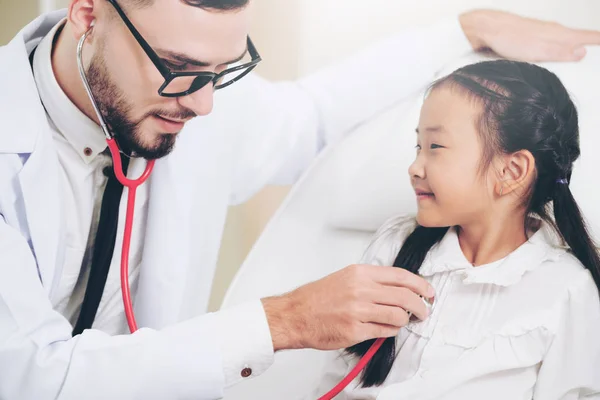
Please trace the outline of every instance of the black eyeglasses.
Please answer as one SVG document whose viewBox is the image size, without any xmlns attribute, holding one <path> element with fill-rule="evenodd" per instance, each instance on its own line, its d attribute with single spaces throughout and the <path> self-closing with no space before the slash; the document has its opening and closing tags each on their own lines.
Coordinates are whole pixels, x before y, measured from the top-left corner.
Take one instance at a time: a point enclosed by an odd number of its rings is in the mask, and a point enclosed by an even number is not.
<svg viewBox="0 0 600 400">
<path fill-rule="evenodd" d="M 115 9 L 136 40 L 161 74 L 165 81 L 158 91 L 159 95 L 165 97 L 177 97 L 186 96 L 202 88 L 211 82 L 216 90 L 222 89 L 241 79 L 254 69 L 261 60 L 260 56 L 252 42 L 249 36 L 247 40 L 248 53 L 251 57 L 251 61 L 246 63 L 229 68 L 217 74 L 217 73 L 203 71 L 191 72 L 177 72 L 173 71 L 169 68 L 141 35 L 127 17 L 124 12 L 115 0 L 107 0 Z"/>
</svg>

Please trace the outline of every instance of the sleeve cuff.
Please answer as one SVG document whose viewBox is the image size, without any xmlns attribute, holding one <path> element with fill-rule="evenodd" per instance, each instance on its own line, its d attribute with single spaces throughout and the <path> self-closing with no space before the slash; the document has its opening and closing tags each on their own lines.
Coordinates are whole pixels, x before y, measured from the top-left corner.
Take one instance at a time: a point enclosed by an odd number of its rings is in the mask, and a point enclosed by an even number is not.
<svg viewBox="0 0 600 400">
<path fill-rule="evenodd" d="M 271 335 L 266 316 L 261 301 L 255 301 L 228 308 L 216 313 L 216 329 L 222 356 L 225 381 L 225 387 L 231 386 L 244 380 L 261 375 L 272 365 L 274 358 L 274 352 Z"/>
</svg>

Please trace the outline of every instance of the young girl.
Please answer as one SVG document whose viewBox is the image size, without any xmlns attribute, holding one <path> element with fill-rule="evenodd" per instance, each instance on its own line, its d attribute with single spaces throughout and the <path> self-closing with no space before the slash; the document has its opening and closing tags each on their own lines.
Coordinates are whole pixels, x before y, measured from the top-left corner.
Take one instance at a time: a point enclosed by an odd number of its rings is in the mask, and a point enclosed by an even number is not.
<svg viewBox="0 0 600 400">
<path fill-rule="evenodd" d="M 408 170 L 418 203 L 417 220 L 394 219 L 381 228 L 366 255 L 363 263 L 400 266 L 426 278 L 437 290 L 430 316 L 425 321 L 412 321 L 394 338 L 388 339 L 366 369 L 337 399 L 421 400 L 508 399 L 600 399 L 600 258 L 568 186 L 574 163 L 580 154 L 577 110 L 557 76 L 539 66 L 509 61 L 493 61 L 466 66 L 433 84 L 423 106 L 417 131 L 416 159 Z M 323 394 L 345 376 L 372 344 L 370 340 L 334 356 L 314 397 Z"/>
</svg>

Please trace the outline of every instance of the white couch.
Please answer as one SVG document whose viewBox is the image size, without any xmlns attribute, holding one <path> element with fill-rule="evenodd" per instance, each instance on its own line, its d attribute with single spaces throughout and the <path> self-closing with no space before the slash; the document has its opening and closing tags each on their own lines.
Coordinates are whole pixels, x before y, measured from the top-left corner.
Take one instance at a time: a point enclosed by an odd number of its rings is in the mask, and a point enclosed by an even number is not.
<svg viewBox="0 0 600 400">
<path fill-rule="evenodd" d="M 396 214 L 413 212 L 416 207 L 414 196 L 408 180 L 407 169 L 414 156 L 415 132 L 422 98 L 420 94 L 390 110 L 357 129 L 355 133 L 334 147 L 326 150 L 299 182 L 267 227 L 233 282 L 224 302 L 224 307 L 252 299 L 284 292 L 355 262 L 359 259 L 373 232 L 385 219 Z M 581 144 L 582 154 L 573 174 L 571 187 L 593 230 L 600 235 L 600 155 L 600 48 L 590 48 L 587 58 L 579 64 L 542 64 L 557 73 L 574 97 L 580 113 Z M 226 400 L 250 399 L 275 400 L 299 398 L 318 379 L 324 353 L 304 350 L 277 354 L 274 366 L 262 376 L 233 387 L 227 391 Z M 481 60 L 482 56 L 472 55 L 457 61 L 444 74 L 463 64 Z"/>
</svg>

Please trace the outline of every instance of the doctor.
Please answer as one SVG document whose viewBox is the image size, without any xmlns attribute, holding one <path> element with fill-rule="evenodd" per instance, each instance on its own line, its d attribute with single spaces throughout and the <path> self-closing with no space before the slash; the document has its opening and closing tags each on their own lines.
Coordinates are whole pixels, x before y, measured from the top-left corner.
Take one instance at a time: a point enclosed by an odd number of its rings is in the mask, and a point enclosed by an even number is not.
<svg viewBox="0 0 600 400">
<path fill-rule="evenodd" d="M 0 50 L 0 399 L 218 399 L 226 387 L 262 373 L 269 367 L 277 350 L 298 348 L 337 349 L 374 337 L 394 335 L 407 319 L 406 309 L 425 319 L 428 314 L 415 293 L 433 297 L 423 279 L 391 268 L 353 266 L 283 296 L 260 300 L 212 314 L 204 314 L 228 205 L 245 201 L 267 183 L 292 183 L 323 146 L 338 139 L 351 128 L 425 85 L 445 62 L 470 50 L 488 47 L 505 56 L 525 60 L 577 60 L 585 56 L 585 44 L 600 43 L 600 34 L 490 11 L 476 11 L 428 29 L 409 31 L 387 40 L 344 63 L 297 82 L 270 83 L 251 73 L 223 90 L 214 90 L 240 76 L 240 71 L 225 75 L 222 80 L 180 87 L 185 80 L 159 91 L 165 80 L 162 72 L 224 71 L 237 61 L 253 66 L 261 59 L 248 36 L 249 8 L 247 0 L 72 0 L 68 11 L 55 12 L 36 19 Z M 77 70 L 76 51 L 78 40 L 90 30 L 82 49 L 85 69 L 101 112 L 124 152 L 142 157 L 121 156 L 132 178 L 140 175 L 149 159 L 157 159 L 151 179 L 138 190 L 129 275 L 139 331 L 129 336 L 120 297 L 119 266 L 126 196 L 111 172 L 112 159 Z"/>
</svg>

